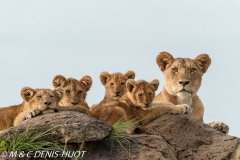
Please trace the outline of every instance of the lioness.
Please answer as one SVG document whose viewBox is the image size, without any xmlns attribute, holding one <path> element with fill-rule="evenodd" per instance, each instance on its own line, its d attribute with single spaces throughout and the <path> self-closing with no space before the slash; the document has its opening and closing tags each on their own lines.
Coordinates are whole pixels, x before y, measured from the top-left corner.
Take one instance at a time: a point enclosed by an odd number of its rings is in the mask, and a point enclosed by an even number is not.
<svg viewBox="0 0 240 160">
<path fill-rule="evenodd" d="M 23 99 L 24 100 L 22 104 L 3 108 L 0 108 L 0 130 L 6 129 L 10 127 L 18 125 L 18 124 L 26 119 L 28 119 L 36 116 L 42 113 L 50 113 L 59 110 L 59 111 L 64 110 L 78 111 L 84 113 L 88 115 L 92 115 L 91 114 L 87 108 L 80 106 L 58 106 L 58 103 L 62 97 L 62 93 L 56 90 L 53 91 L 49 89 L 33 89 L 29 87 L 23 87 L 21 91 L 21 95 Z"/>
<path fill-rule="evenodd" d="M 189 113 L 192 111 L 191 107 L 185 104 L 177 105 L 177 106 L 170 103 L 154 102 L 154 105 L 152 102 L 155 96 L 155 92 L 159 85 L 159 81 L 156 79 L 150 82 L 147 82 L 143 80 L 136 81 L 132 79 L 128 79 L 126 83 L 127 93 L 120 98 L 119 102 L 115 102 L 107 103 L 101 105 L 95 109 L 92 113 L 94 117 L 102 121 L 104 121 L 111 125 L 118 121 L 118 120 L 122 118 L 126 121 L 131 119 L 135 119 L 139 124 L 145 124 L 158 117 L 165 114 L 170 113 L 174 114 L 181 113 Z M 134 129 L 133 127 L 131 131 Z"/>
<path fill-rule="evenodd" d="M 89 108 L 89 107 L 86 101 L 85 101 L 87 93 L 92 85 L 92 78 L 89 76 L 85 76 L 83 77 L 79 80 L 77 80 L 73 78 L 65 78 L 65 77 L 61 75 L 58 75 L 54 77 L 52 83 L 55 89 L 61 89 L 63 90 L 62 95 L 63 93 L 62 98 L 59 102 L 58 105 L 60 106 L 64 106 L 79 105 Z"/>
<path fill-rule="evenodd" d="M 203 122 L 204 107 L 200 99 L 197 94 L 201 84 L 203 74 L 206 72 L 211 63 L 210 57 L 206 54 L 202 54 L 198 55 L 195 59 L 183 58 L 174 58 L 170 53 L 166 52 L 160 52 L 156 58 L 156 62 L 164 75 L 164 85 L 162 90 L 154 99 L 154 101 L 163 101 L 170 102 L 176 105 L 181 104 L 187 104 L 192 107 L 193 111 L 190 115 L 195 118 L 201 122 Z M 224 133 L 228 133 L 229 127 L 223 123 L 217 122 L 213 122 L 215 123 L 210 123 L 211 126 L 223 132 Z"/>
<path fill-rule="evenodd" d="M 135 73 L 132 71 L 130 70 L 125 73 L 125 74 L 118 72 L 110 74 L 111 73 L 105 72 L 101 72 L 100 76 L 100 80 L 102 84 L 105 88 L 105 94 L 104 99 L 98 104 L 94 104 L 91 108 L 90 106 L 90 111 L 91 111 L 96 107 L 97 107 L 102 104 L 105 103 L 112 101 L 118 101 L 126 92 L 126 81 L 129 79 L 134 79 L 135 77 Z"/>
</svg>

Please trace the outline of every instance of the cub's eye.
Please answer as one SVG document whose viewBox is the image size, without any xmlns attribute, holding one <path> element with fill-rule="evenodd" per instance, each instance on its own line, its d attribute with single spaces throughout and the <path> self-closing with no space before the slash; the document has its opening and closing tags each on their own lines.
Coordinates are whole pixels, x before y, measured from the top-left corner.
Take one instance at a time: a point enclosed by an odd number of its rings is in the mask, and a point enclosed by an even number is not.
<svg viewBox="0 0 240 160">
<path fill-rule="evenodd" d="M 191 68 L 190 71 L 191 72 L 195 72 L 197 70 L 195 68 Z"/>
<path fill-rule="evenodd" d="M 82 93 L 82 91 L 78 91 L 78 95 L 81 95 Z"/>
<path fill-rule="evenodd" d="M 123 86 L 125 83 L 126 82 L 122 82 L 121 85 Z"/>
<path fill-rule="evenodd" d="M 43 97 L 41 96 L 37 96 L 38 99 L 41 99 Z"/>
<path fill-rule="evenodd" d="M 153 93 L 149 93 L 149 96 L 153 95 L 151 94 Z"/>
<path fill-rule="evenodd" d="M 65 90 L 66 95 L 67 94 L 70 94 L 70 90 Z"/>
<path fill-rule="evenodd" d="M 142 94 L 138 94 L 139 98 L 140 97 L 144 96 Z"/>
<path fill-rule="evenodd" d="M 111 86 L 113 86 L 115 84 L 111 82 L 110 85 Z"/>
<path fill-rule="evenodd" d="M 53 98 L 55 96 L 51 95 L 50 94 L 50 98 Z"/>
<path fill-rule="evenodd" d="M 177 68 L 173 68 L 172 71 L 174 72 L 178 72 L 178 69 Z"/>
</svg>

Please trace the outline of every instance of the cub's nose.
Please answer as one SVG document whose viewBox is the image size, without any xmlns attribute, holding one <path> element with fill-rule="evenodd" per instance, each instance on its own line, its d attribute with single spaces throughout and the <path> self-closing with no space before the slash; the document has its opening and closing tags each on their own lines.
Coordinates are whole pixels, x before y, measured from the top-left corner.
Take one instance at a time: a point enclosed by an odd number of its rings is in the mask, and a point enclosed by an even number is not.
<svg viewBox="0 0 240 160">
<path fill-rule="evenodd" d="M 118 96 L 120 93 L 121 92 L 116 92 L 114 93 Z"/>
<path fill-rule="evenodd" d="M 183 85 L 183 87 L 190 83 L 190 81 L 178 81 L 179 84 Z"/>
<path fill-rule="evenodd" d="M 71 104 L 76 105 L 79 103 L 77 102 L 72 101 Z"/>
<path fill-rule="evenodd" d="M 151 103 L 146 103 L 145 106 L 148 107 L 149 107 L 149 104 Z"/>
<path fill-rule="evenodd" d="M 51 105 L 51 102 L 45 102 L 44 104 L 47 106 Z"/>
</svg>

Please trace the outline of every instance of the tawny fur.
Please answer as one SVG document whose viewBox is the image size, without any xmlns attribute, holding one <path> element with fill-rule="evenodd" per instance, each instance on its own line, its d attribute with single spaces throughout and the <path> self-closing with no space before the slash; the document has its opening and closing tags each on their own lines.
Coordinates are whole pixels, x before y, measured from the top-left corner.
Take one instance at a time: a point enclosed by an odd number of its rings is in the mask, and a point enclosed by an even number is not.
<svg viewBox="0 0 240 160">
<path fill-rule="evenodd" d="M 21 104 L 20 105 L 16 105 L 2 108 L 0 108 L 0 131 L 3 130 L 7 129 L 13 126 L 13 124 L 14 120 L 19 112 L 19 111 Z"/>
<path fill-rule="evenodd" d="M 131 79 L 126 82 L 127 93 L 120 98 L 119 102 L 114 102 L 106 103 L 101 105 L 92 112 L 93 116 L 94 117 L 102 121 L 104 121 L 111 125 L 112 125 L 120 119 L 123 118 L 124 122 L 129 120 L 134 119 L 140 124 L 145 124 L 158 117 L 165 114 L 170 113 L 174 114 L 181 113 L 188 113 L 192 111 L 191 107 L 187 105 L 183 104 L 178 106 L 168 103 L 156 102 L 152 103 L 155 95 L 155 91 L 156 91 L 159 85 L 159 80 L 154 80 L 149 83 L 143 80 L 135 81 Z"/>
<path fill-rule="evenodd" d="M 100 80 L 102 84 L 105 88 L 105 95 L 103 100 L 98 104 L 94 104 L 90 109 L 90 111 L 91 111 L 100 105 L 111 101 L 116 101 L 118 102 L 121 97 L 126 93 L 126 81 L 129 79 L 134 79 L 135 77 L 135 73 L 132 71 L 130 70 L 125 73 L 116 72 L 111 74 L 107 72 L 101 72 L 100 76 Z"/>
<path fill-rule="evenodd" d="M 207 71 L 211 63 L 210 57 L 206 54 L 202 54 L 198 55 L 195 59 L 185 58 L 174 58 L 170 53 L 166 52 L 160 52 L 156 58 L 156 62 L 164 75 L 164 85 L 162 90 L 154 99 L 154 101 L 163 101 L 172 103 L 176 105 L 183 104 L 187 104 L 192 107 L 193 111 L 190 115 L 198 120 L 198 121 L 203 122 L 204 106 L 200 98 L 198 97 L 197 92 L 201 86 L 202 78 L 203 74 Z"/>
<path fill-rule="evenodd" d="M 65 78 L 65 77 L 61 75 L 58 75 L 54 77 L 52 82 L 55 89 L 60 89 L 63 91 L 62 94 L 62 98 L 58 104 L 60 106 L 64 106 L 79 105 L 89 108 L 89 107 L 86 101 L 85 101 L 87 93 L 91 87 L 92 85 L 92 78 L 89 76 L 85 76 L 83 77 L 79 80 L 77 80 L 73 78 Z"/>
<path fill-rule="evenodd" d="M 82 106 L 74 105 L 76 106 L 58 106 L 58 103 L 62 97 L 61 98 L 62 94 L 60 91 L 55 90 L 53 91 L 49 89 L 33 89 L 29 87 L 23 87 L 21 91 L 21 95 L 24 100 L 22 104 L 14 106 L 4 107 L 6 108 L 0 108 L 0 114 L 1 112 L 0 121 L 0 130 L 3 130 L 8 128 L 14 126 L 18 125 L 21 122 L 27 119 L 32 118 L 40 114 L 52 113 L 52 112 L 65 110 L 76 111 L 87 114 L 87 115 L 91 115 L 91 114 L 88 109 Z"/>
</svg>

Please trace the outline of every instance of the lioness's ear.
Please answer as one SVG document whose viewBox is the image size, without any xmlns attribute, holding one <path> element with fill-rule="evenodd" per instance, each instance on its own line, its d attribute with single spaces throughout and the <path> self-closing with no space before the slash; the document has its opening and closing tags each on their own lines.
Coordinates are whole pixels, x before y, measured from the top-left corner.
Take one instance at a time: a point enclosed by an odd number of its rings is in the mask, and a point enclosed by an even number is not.
<svg viewBox="0 0 240 160">
<path fill-rule="evenodd" d="M 208 54 L 201 54 L 197 56 L 194 60 L 194 61 L 200 70 L 204 73 L 206 72 L 211 63 L 211 59 Z"/>
<path fill-rule="evenodd" d="M 161 71 L 165 71 L 168 67 L 170 67 L 173 62 L 174 58 L 173 57 L 170 53 L 166 52 L 161 52 L 157 55 L 156 60 L 156 62 L 161 70 Z"/>
<path fill-rule="evenodd" d="M 107 72 L 101 72 L 100 77 L 101 82 L 104 86 L 106 84 L 108 79 L 110 79 L 111 75 Z"/>
<path fill-rule="evenodd" d="M 23 87 L 21 90 L 21 94 L 22 98 L 26 101 L 30 101 L 28 100 L 33 97 L 33 95 L 37 92 L 35 90 L 29 87 Z"/>
<path fill-rule="evenodd" d="M 64 76 L 60 75 L 58 75 L 54 77 L 52 83 L 54 87 L 54 88 L 61 87 L 59 86 L 63 87 L 67 85 L 67 80 Z"/>
<path fill-rule="evenodd" d="M 130 92 L 131 93 L 133 89 L 134 88 L 136 83 L 135 80 L 132 79 L 128 79 L 126 82 L 126 87 L 129 93 Z"/>
<path fill-rule="evenodd" d="M 159 85 L 159 80 L 155 79 L 150 82 L 148 83 L 154 87 L 155 91 L 158 89 Z"/>
<path fill-rule="evenodd" d="M 83 77 L 78 81 L 82 84 L 83 84 L 86 90 L 86 91 L 90 91 L 89 90 L 92 85 L 92 78 L 89 76 L 85 76 Z"/>
<path fill-rule="evenodd" d="M 127 79 L 134 79 L 135 77 L 135 72 L 130 70 L 128 71 L 124 74 L 124 77 Z"/>
<path fill-rule="evenodd" d="M 63 91 L 62 88 L 58 88 L 54 90 L 52 90 L 52 91 L 56 98 L 58 102 L 62 99 L 63 95 Z"/>
</svg>

